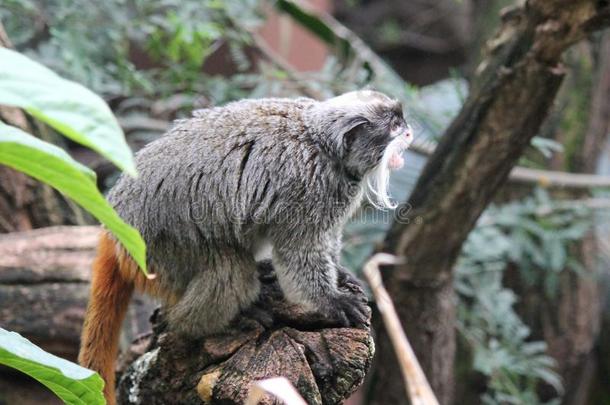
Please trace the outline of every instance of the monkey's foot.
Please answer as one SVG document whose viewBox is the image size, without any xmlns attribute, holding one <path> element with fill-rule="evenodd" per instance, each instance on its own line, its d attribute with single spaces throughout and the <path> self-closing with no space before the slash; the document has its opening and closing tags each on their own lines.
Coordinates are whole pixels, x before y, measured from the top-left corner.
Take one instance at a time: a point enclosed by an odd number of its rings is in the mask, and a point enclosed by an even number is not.
<svg viewBox="0 0 610 405">
<path fill-rule="evenodd" d="M 286 325 L 299 329 L 315 330 L 327 327 L 345 327 L 368 328 L 371 311 L 368 305 L 368 298 L 360 281 L 351 273 L 344 269 L 340 269 L 338 276 L 339 293 L 334 299 L 330 299 L 324 306 L 323 302 L 318 312 L 309 312 L 297 305 L 289 303 L 285 300 L 273 269 L 271 262 L 260 262 L 258 266 L 262 288 L 259 300 L 237 317 L 233 324 L 247 328 L 256 323 L 267 329 L 276 329 Z"/>
<path fill-rule="evenodd" d="M 246 318 L 253 321 L 262 326 L 266 329 L 270 329 L 274 325 L 275 319 L 273 313 L 257 304 L 254 304 L 240 315 L 234 322 L 239 326 L 242 318 Z M 243 325 L 247 328 L 250 328 L 246 325 Z"/>
</svg>

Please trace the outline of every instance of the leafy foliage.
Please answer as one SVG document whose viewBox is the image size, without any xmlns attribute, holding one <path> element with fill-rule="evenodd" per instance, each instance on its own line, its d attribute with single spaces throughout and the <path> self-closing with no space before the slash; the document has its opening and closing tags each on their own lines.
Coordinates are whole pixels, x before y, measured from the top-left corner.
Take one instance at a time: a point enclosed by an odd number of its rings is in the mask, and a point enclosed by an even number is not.
<svg viewBox="0 0 610 405">
<path fill-rule="evenodd" d="M 122 131 L 108 107 L 99 97 L 82 86 L 61 78 L 43 66 L 13 51 L 1 48 L 0 55 L 5 62 L 0 69 L 0 103 L 21 107 L 40 120 L 47 123 L 61 133 L 100 152 L 128 172 L 136 174 L 131 152 L 125 141 Z M 94 173 L 71 159 L 69 155 L 59 148 L 44 142 L 16 128 L 0 124 L 0 162 L 47 183 L 75 200 L 108 227 L 130 253 L 141 268 L 146 272 L 145 244 L 138 232 L 122 221 L 97 190 Z"/>
<path fill-rule="evenodd" d="M 206 95 L 208 77 L 202 73 L 201 66 L 211 51 L 226 43 L 236 56 L 249 37 L 244 28 L 254 27 L 262 21 L 258 11 L 258 0 L 248 0 L 224 2 L 217 0 L 112 0 L 92 3 L 86 0 L 5 0 L 0 13 L 0 17 L 17 49 L 30 55 L 55 71 L 107 96 L 144 94 L 167 95 L 179 92 L 198 92 Z M 233 28 L 234 21 L 239 21 L 240 29 Z"/>
<path fill-rule="evenodd" d="M 562 394 L 562 385 L 559 377 L 553 370 L 555 363 L 546 353 L 546 343 L 528 340 L 530 331 L 514 311 L 513 306 L 517 299 L 514 293 L 502 285 L 503 274 L 509 264 L 514 264 L 521 272 L 522 278 L 532 283 L 541 283 L 549 294 L 556 294 L 559 273 L 579 262 L 569 256 L 569 245 L 583 236 L 591 227 L 590 212 L 579 207 L 571 207 L 551 200 L 545 192 L 538 189 L 533 197 L 498 207 L 493 206 L 488 209 L 466 242 L 457 266 L 456 289 L 460 297 L 460 304 L 458 308 L 458 328 L 470 344 L 474 353 L 474 369 L 489 377 L 488 392 L 483 396 L 484 403 L 537 404 L 541 403 L 536 394 L 537 381 L 543 381 L 555 388 L 558 394 Z"/>
<path fill-rule="evenodd" d="M 128 34 L 131 24 L 139 24 L 133 13 L 125 5 L 126 1 L 114 0 L 93 3 L 81 0 L 54 0 L 46 1 L 24 0 L 5 0 L 0 11 L 0 17 L 16 48 L 39 61 L 61 75 L 74 80 L 101 94 L 119 94 L 128 89 L 137 88 L 147 84 L 147 80 L 138 73 L 134 65 L 127 57 L 129 46 Z"/>
<path fill-rule="evenodd" d="M 533 197 L 527 198 L 520 202 L 506 205 L 500 208 L 491 208 L 488 213 L 488 217 L 493 217 L 496 226 L 509 236 L 512 243 L 507 259 L 513 263 L 517 263 L 522 279 L 531 286 L 536 285 L 542 286 L 546 294 L 550 297 L 555 297 L 558 291 L 559 275 L 565 268 L 581 273 L 582 267 L 578 261 L 570 256 L 570 248 L 591 229 L 591 211 L 581 205 L 563 204 L 551 200 L 547 193 L 539 188 Z"/>
<path fill-rule="evenodd" d="M 101 405 L 105 403 L 102 393 L 104 382 L 96 373 L 46 352 L 18 334 L 0 328 L 0 364 L 14 368 L 30 376 L 45 385 L 67 404 L 80 405 Z"/>
</svg>

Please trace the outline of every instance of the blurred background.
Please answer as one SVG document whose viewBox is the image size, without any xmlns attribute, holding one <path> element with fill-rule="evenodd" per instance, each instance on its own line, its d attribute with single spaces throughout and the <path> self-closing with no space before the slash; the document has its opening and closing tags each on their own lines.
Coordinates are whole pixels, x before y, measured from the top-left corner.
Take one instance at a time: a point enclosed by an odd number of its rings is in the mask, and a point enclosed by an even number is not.
<svg viewBox="0 0 610 405">
<path fill-rule="evenodd" d="M 354 89 L 373 87 L 402 100 L 417 140 L 407 153 L 405 167 L 393 175 L 390 194 L 399 202 L 406 202 L 429 155 L 468 97 L 471 80 L 492 37 L 501 22 L 501 10 L 515 2 L 508 0 L 314 0 L 304 3 L 255 0 L 107 0 L 99 3 L 83 0 L 0 0 L 1 35 L 10 46 L 103 96 L 117 116 L 133 151 L 162 135 L 174 119 L 189 116 L 191 111 L 241 98 L 275 96 L 325 98 Z M 506 184 L 501 187 L 464 244 L 454 270 L 456 351 L 451 381 L 454 404 L 610 404 L 610 315 L 608 279 L 610 220 L 610 33 L 601 31 L 572 46 L 565 55 L 566 77 L 549 115 Z M 37 275 L 0 268 L 0 326 L 23 334 L 47 350 L 75 360 L 81 324 L 87 295 L 88 261 L 70 256 L 75 248 L 49 252 L 60 270 L 62 266 L 78 269 L 78 274 L 45 268 Z M 51 190 L 0 166 L 0 233 L 12 233 L 50 226 L 95 224 L 92 218 Z M 384 239 L 395 213 L 365 209 L 352 220 L 345 232 L 344 261 L 355 273 Z M 0 404 L 38 404 L 58 401 L 43 389 L 14 374 L 1 373 L 0 378 Z M 117 179 L 116 167 L 98 155 L 41 127 L 38 135 L 66 147 L 75 158 L 96 171 L 100 190 L 107 191 Z M 139 297 L 127 323 L 125 345 L 147 329 L 150 304 Z M 387 364 L 375 363 L 368 382 L 349 403 L 386 403 L 378 397 L 378 384 Z M 385 387 L 402 393 L 401 387 Z"/>
</svg>

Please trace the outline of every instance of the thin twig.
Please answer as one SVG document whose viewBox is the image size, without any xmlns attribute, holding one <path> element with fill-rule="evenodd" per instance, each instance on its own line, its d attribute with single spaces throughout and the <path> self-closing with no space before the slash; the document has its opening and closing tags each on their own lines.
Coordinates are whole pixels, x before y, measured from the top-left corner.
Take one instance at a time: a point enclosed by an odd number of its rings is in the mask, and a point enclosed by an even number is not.
<svg viewBox="0 0 610 405">
<path fill-rule="evenodd" d="M 393 265 L 398 263 L 398 259 L 391 254 L 380 253 L 373 256 L 364 266 L 364 273 L 370 285 L 377 304 L 378 309 L 382 316 L 387 331 L 393 346 L 396 352 L 404 379 L 408 397 L 412 405 L 438 405 L 438 402 L 405 334 L 391 299 L 383 285 L 379 265 Z"/>
<path fill-rule="evenodd" d="M 605 188 L 610 187 L 610 176 L 606 176 L 590 174 L 583 174 L 533 169 L 521 167 L 515 167 L 510 174 L 510 180 L 514 182 L 527 183 L 537 183 L 543 186 L 550 187 L 579 188 Z"/>
<path fill-rule="evenodd" d="M 514 183 L 535 184 L 546 187 L 580 189 L 597 188 L 610 188 L 610 176 L 597 175 L 593 174 L 584 174 L 534 169 L 517 166 L 510 172 L 509 181 Z M 436 148 L 436 143 L 427 140 L 419 141 L 416 138 L 408 150 L 424 156 L 431 156 Z"/>
</svg>

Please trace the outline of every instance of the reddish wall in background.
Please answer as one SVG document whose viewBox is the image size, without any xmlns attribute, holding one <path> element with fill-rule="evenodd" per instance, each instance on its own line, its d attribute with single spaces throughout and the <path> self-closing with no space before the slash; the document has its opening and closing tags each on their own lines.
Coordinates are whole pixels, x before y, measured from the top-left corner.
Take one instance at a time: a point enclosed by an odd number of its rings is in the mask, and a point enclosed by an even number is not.
<svg viewBox="0 0 610 405">
<path fill-rule="evenodd" d="M 299 71 L 308 71 L 319 70 L 323 65 L 328 53 L 326 47 L 321 41 L 294 22 L 288 16 L 279 14 L 271 10 L 268 18 L 265 24 L 260 30 L 260 34 L 269 45 L 275 51 Z M 330 13 L 332 10 L 332 0 L 309 0 L 308 2 L 314 9 L 326 11 Z"/>
<path fill-rule="evenodd" d="M 312 34 L 292 21 L 290 17 L 279 13 L 270 7 L 268 11 L 268 18 L 259 31 L 261 37 L 270 47 L 274 51 L 298 71 L 315 71 L 321 69 L 328 55 L 328 51 L 325 44 Z M 202 68 L 208 74 L 216 74 L 228 76 L 237 73 L 237 69 L 226 45 L 222 45 L 206 59 Z M 139 69 L 145 69 L 164 66 L 161 62 L 153 61 L 143 49 L 133 45 L 130 49 L 130 58 Z M 332 12 L 332 0 L 309 0 L 308 4 L 314 9 Z M 251 60 L 257 60 L 257 52 L 246 48 L 245 52 Z"/>
</svg>

